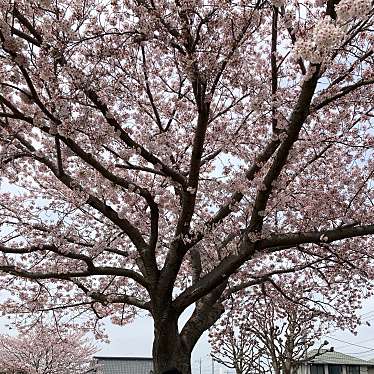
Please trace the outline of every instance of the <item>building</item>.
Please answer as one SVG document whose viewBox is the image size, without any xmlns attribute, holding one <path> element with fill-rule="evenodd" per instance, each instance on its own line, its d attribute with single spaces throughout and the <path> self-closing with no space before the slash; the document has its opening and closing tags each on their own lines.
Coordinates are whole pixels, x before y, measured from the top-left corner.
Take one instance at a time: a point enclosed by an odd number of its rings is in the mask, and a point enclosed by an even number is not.
<svg viewBox="0 0 374 374">
<path fill-rule="evenodd" d="M 134 357 L 101 357 L 95 356 L 94 359 L 92 372 L 98 374 L 148 374 L 153 373 L 153 362 L 152 358 Z"/>
<path fill-rule="evenodd" d="M 306 362 L 300 365 L 297 374 L 374 374 L 374 361 L 368 361 L 335 351 L 324 351 L 320 354 L 317 354 L 317 350 L 313 350 L 308 353 L 308 357 L 312 357 L 310 360 L 306 359 Z"/>
</svg>

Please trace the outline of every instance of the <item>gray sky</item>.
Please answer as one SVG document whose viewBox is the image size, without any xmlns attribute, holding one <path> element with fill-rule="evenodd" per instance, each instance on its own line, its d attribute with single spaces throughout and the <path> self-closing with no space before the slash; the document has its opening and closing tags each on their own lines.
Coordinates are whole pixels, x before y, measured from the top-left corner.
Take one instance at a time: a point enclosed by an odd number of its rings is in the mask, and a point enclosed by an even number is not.
<svg viewBox="0 0 374 374">
<path fill-rule="evenodd" d="M 362 319 L 362 325 L 358 328 L 356 336 L 348 332 L 339 330 L 333 331 L 327 336 L 325 338 L 329 341 L 330 345 L 334 346 L 335 350 L 344 353 L 360 357 L 367 360 L 374 358 L 374 296 L 364 302 L 362 310 L 360 314 Z"/>
</svg>

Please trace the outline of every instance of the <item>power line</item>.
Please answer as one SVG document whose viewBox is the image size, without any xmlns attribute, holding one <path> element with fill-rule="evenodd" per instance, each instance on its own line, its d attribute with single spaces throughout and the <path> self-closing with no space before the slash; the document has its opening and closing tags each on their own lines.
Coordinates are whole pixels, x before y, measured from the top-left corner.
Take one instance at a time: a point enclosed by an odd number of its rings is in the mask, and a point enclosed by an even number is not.
<svg viewBox="0 0 374 374">
<path fill-rule="evenodd" d="M 374 321 L 374 315 L 370 315 L 370 314 L 374 314 L 374 310 L 370 310 L 370 311 L 363 313 L 360 317 L 359 315 L 360 318 L 364 317 L 362 320 L 363 323 L 361 324 L 367 324 L 367 326 L 371 326 L 370 325 L 368 322 Z M 374 349 L 367 347 L 365 347 L 355 344 L 335 338 L 331 337 L 327 335 L 322 335 L 324 336 L 331 339 L 346 343 L 346 344 L 351 345 L 357 346 L 361 348 L 369 349 L 370 350 L 374 350 Z M 330 331 L 330 333 L 333 333 L 340 330 L 339 328 L 335 328 Z M 374 339 L 366 339 L 368 340 L 360 341 L 357 343 L 363 342 L 370 341 L 374 340 Z M 345 346 L 340 347 L 341 348 Z"/>
<path fill-rule="evenodd" d="M 374 338 L 369 338 L 371 339 L 367 339 L 362 341 L 355 342 L 358 343 L 363 343 L 371 341 L 374 341 Z M 337 349 L 345 347 L 347 347 L 347 344 L 344 344 L 346 345 L 336 347 Z M 348 343 L 348 345 L 351 345 L 351 343 Z"/>
<path fill-rule="evenodd" d="M 369 310 L 371 311 L 368 311 L 362 314 L 361 317 L 362 317 L 368 314 L 374 313 L 374 310 Z"/>
<path fill-rule="evenodd" d="M 349 353 L 344 352 L 344 354 L 351 355 L 357 355 L 366 354 L 366 356 L 369 352 L 373 352 L 373 350 L 369 350 L 371 351 L 356 352 L 347 352 Z"/>
<path fill-rule="evenodd" d="M 374 315 L 370 315 L 368 316 L 363 319 L 362 318 L 362 322 L 365 322 L 373 320 L 374 316 Z"/>
<path fill-rule="evenodd" d="M 372 351 L 368 352 L 369 351 L 363 351 L 365 352 L 360 352 L 354 353 L 358 355 L 367 356 L 371 358 L 369 359 L 374 359 L 373 354 L 373 352 Z M 352 354 L 354 354 L 353 352 Z"/>
<path fill-rule="evenodd" d="M 326 336 L 327 338 L 335 340 L 341 342 L 346 343 L 346 344 L 362 348 L 372 351 L 374 351 L 374 348 L 367 347 L 352 343 L 342 340 L 328 336 Z"/>
</svg>

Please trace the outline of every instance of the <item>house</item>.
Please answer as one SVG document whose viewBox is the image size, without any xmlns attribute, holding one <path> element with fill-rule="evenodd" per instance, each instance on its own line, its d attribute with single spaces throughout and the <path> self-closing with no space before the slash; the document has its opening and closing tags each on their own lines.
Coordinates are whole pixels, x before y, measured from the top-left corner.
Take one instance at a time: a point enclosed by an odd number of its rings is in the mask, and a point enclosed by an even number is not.
<svg viewBox="0 0 374 374">
<path fill-rule="evenodd" d="M 370 367 L 369 366 L 368 373 L 369 374 L 374 374 L 374 366 Z M 374 365 L 374 358 L 373 358 L 368 361 Z"/>
<path fill-rule="evenodd" d="M 335 351 L 323 351 L 318 355 L 317 350 L 313 350 L 308 353 L 305 361 L 298 369 L 297 374 L 374 374 L 374 362 L 365 360 Z M 310 361 L 307 357 L 311 357 Z"/>
<path fill-rule="evenodd" d="M 152 358 L 136 357 L 101 357 L 95 356 L 94 359 L 92 372 L 96 374 L 148 374 L 153 373 L 153 362 Z"/>
</svg>

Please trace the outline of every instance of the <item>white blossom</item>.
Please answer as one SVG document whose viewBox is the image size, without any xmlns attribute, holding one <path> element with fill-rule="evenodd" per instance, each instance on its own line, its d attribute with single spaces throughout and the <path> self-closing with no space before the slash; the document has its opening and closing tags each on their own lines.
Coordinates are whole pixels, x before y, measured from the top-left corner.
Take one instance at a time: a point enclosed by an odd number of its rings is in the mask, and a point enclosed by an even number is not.
<svg viewBox="0 0 374 374">
<path fill-rule="evenodd" d="M 366 15 L 372 9 L 371 0 L 342 0 L 336 7 L 336 12 L 339 20 L 344 21 L 348 20 L 352 18 L 360 18 Z"/>
<path fill-rule="evenodd" d="M 329 238 L 325 235 L 323 233 L 320 237 L 320 241 L 327 242 L 328 242 Z"/>
<path fill-rule="evenodd" d="M 314 42 L 317 49 L 322 50 L 329 49 L 335 46 L 340 42 L 344 35 L 343 30 L 335 25 L 329 20 L 325 18 L 321 20 L 315 25 L 313 35 Z"/>
<path fill-rule="evenodd" d="M 343 29 L 336 25 L 330 20 L 327 17 L 317 22 L 313 30 L 312 37 L 308 39 L 300 39 L 296 41 L 294 48 L 294 53 L 296 58 L 302 58 L 313 63 L 318 63 L 323 61 L 325 56 L 332 50 L 338 46 L 344 36 L 344 32 Z"/>
</svg>

